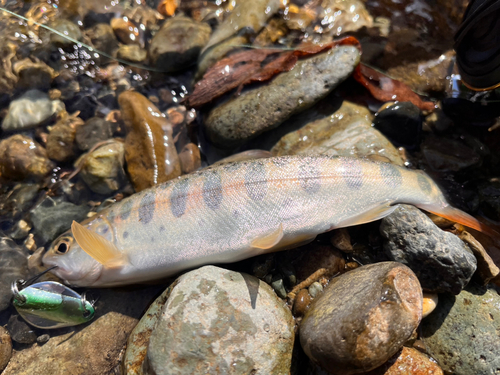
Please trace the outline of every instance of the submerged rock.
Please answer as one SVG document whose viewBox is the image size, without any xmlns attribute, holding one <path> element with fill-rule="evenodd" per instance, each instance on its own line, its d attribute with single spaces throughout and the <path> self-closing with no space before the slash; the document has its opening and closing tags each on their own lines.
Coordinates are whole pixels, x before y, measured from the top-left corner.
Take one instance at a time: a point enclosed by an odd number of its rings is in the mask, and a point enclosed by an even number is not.
<svg viewBox="0 0 500 375">
<path fill-rule="evenodd" d="M 201 157 L 199 149 L 196 145 L 192 143 L 187 143 L 183 148 L 179 154 L 179 158 L 183 174 L 191 173 L 201 168 Z"/>
<path fill-rule="evenodd" d="M 18 131 L 35 127 L 45 122 L 64 109 L 64 104 L 58 100 L 50 100 L 49 96 L 43 92 L 36 90 L 28 90 L 25 94 L 10 103 L 8 112 L 2 123 L 2 129 L 5 131 Z"/>
<path fill-rule="evenodd" d="M 11 338 L 7 330 L 1 326 L 0 327 L 0 373 L 6 367 L 11 357 L 12 353 L 12 343 Z"/>
<path fill-rule="evenodd" d="M 458 375 L 481 374 L 497 374 L 500 367 L 500 342 L 499 338 L 500 326 L 500 297 L 497 291 L 491 288 L 470 285 L 457 296 L 442 293 L 437 309 L 422 322 L 421 334 L 429 354 L 437 360 L 439 364 L 446 373 L 452 373 Z"/>
<path fill-rule="evenodd" d="M 46 150 L 30 137 L 18 134 L 5 139 L 0 142 L 0 177 L 5 180 L 40 180 L 49 174 L 54 167 L 53 163 L 48 159 Z"/>
<path fill-rule="evenodd" d="M 122 45 L 117 51 L 117 56 L 118 58 L 133 62 L 141 62 L 147 59 L 147 51 L 143 49 L 138 45 Z"/>
<path fill-rule="evenodd" d="M 440 138 L 434 137 L 427 137 L 421 146 L 422 152 L 429 165 L 433 170 L 442 172 L 447 171 L 459 171 L 477 164 L 481 161 L 481 156 L 471 148 L 456 140 L 450 139 Z"/>
<path fill-rule="evenodd" d="M 49 136 L 48 134 L 46 147 L 49 158 L 56 161 L 63 162 L 68 161 L 74 158 L 76 150 L 75 138 L 76 136 L 76 131 L 79 126 L 83 125 L 83 121 L 77 115 L 70 115 L 64 112 L 60 119 L 54 126 L 50 127 Z"/>
<path fill-rule="evenodd" d="M 81 40 L 82 36 L 79 26 L 68 20 L 63 18 L 60 18 L 51 24 L 51 27 L 61 33 L 75 40 Z M 57 46 L 67 47 L 72 46 L 74 42 L 55 33 L 50 33 L 50 41 Z"/>
<path fill-rule="evenodd" d="M 338 375 L 362 373 L 373 369 L 381 365 L 397 352 L 418 326 L 422 315 L 422 292 L 417 278 L 409 268 L 397 262 L 383 262 L 364 266 L 333 279 L 323 292 L 312 304 L 302 320 L 300 331 L 300 340 L 302 348 L 311 360 L 326 370 Z"/>
<path fill-rule="evenodd" d="M 442 231 L 424 214 L 418 209 L 413 206 L 405 205 L 400 205 L 393 213 L 383 219 L 380 228 L 381 235 L 385 238 L 384 249 L 390 259 L 405 264 L 415 272 L 424 290 L 438 293 L 447 292 L 458 294 L 469 282 L 476 269 L 477 263 L 473 254 L 459 238 L 451 233 Z"/>
<path fill-rule="evenodd" d="M 284 128 L 298 129 L 283 136 L 274 146 L 271 150 L 273 156 L 292 155 L 315 155 L 366 157 L 374 157 L 384 159 L 401 166 L 403 162 L 396 148 L 377 130 L 371 126 L 373 116 L 367 108 L 358 105 L 347 101 L 343 101 L 341 107 L 336 110 L 327 110 L 326 114 L 314 108 L 292 118 L 283 124 Z"/>
<path fill-rule="evenodd" d="M 294 324 L 291 313 L 267 284 L 252 276 L 211 266 L 207 266 L 181 276 L 176 282 L 151 335 L 143 368 L 147 374 L 202 374 L 213 373 L 236 374 L 246 373 L 259 374 L 289 374 L 294 336 Z M 145 326 L 145 336 L 150 332 Z M 140 336 L 137 331 L 134 337 Z"/>
<path fill-rule="evenodd" d="M 75 163 L 75 168 L 81 168 L 80 176 L 89 187 L 93 191 L 99 194 L 110 195 L 114 192 L 120 189 L 127 180 L 124 169 L 125 157 L 125 148 L 123 142 L 116 140 L 111 140 L 90 153 L 82 155 Z"/>
<path fill-rule="evenodd" d="M 106 53 L 113 56 L 114 51 L 119 47 L 119 43 L 115 37 L 112 27 L 108 24 L 102 23 L 98 23 L 86 31 L 87 36 L 90 38 L 95 49 Z"/>
<path fill-rule="evenodd" d="M 280 74 L 267 84 L 247 92 L 216 107 L 209 113 L 205 122 L 206 131 L 210 140 L 219 147 L 224 148 L 235 147 L 265 131 L 275 128 L 292 115 L 303 111 L 324 97 L 346 78 L 351 74 L 360 57 L 358 49 L 350 46 L 341 46 L 300 61 L 295 66 L 291 71 Z"/>
<path fill-rule="evenodd" d="M 92 117 L 85 122 L 82 126 L 77 127 L 76 132 L 75 139 L 79 149 L 85 151 L 90 149 L 99 142 L 107 140 L 111 138 L 113 134 L 113 129 L 112 124 L 104 119 L 97 117 Z"/>
<path fill-rule="evenodd" d="M 0 240 L 0 312 L 8 308 L 12 297 L 11 288 L 11 283 L 16 280 L 21 279 L 25 279 L 28 273 L 27 264 L 27 255 L 23 249 L 10 239 L 3 236 Z"/>
<path fill-rule="evenodd" d="M 29 325 L 26 321 L 22 319 L 20 315 L 15 314 L 10 316 L 7 326 L 7 329 L 9 332 L 13 341 L 22 344 L 31 344 L 35 342 L 37 337 L 36 333 L 34 332 L 34 328 Z"/>
<path fill-rule="evenodd" d="M 173 140 L 171 126 L 160 111 L 144 96 L 136 92 L 127 91 L 121 94 L 118 99 L 121 108 L 122 116 L 127 128 L 127 134 L 125 142 L 125 156 L 130 177 L 136 191 L 140 191 L 144 189 L 179 176 L 181 172 L 179 160 Z"/>
<path fill-rule="evenodd" d="M 52 80 L 56 75 L 53 69 L 41 61 L 33 62 L 29 57 L 15 63 L 12 69 L 19 78 L 17 85 L 17 89 L 38 89 L 43 90 L 49 88 Z"/>
<path fill-rule="evenodd" d="M 419 145 L 420 141 L 420 135 L 422 128 L 423 119 L 419 108 L 410 102 L 401 102 L 390 106 L 377 113 L 372 124 L 386 136 L 390 139 L 398 146 L 402 146 L 413 149 Z"/>
<path fill-rule="evenodd" d="M 166 21 L 152 40 L 149 47 L 149 54 L 152 64 L 166 72 L 172 72 L 185 69 L 195 63 L 201 50 L 209 40 L 211 29 L 207 23 L 201 22 L 197 22 L 190 18 L 182 16 L 177 16 Z"/>
</svg>

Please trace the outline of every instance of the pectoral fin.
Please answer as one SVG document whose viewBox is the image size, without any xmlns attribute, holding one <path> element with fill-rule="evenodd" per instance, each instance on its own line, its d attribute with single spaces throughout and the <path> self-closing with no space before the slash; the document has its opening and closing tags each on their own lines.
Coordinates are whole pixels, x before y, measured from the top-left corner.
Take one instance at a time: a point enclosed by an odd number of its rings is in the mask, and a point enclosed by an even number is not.
<svg viewBox="0 0 500 375">
<path fill-rule="evenodd" d="M 252 241 L 251 245 L 255 248 L 263 249 L 264 250 L 269 249 L 277 245 L 282 239 L 284 234 L 283 233 L 283 227 L 281 223 L 280 226 L 274 231 L 270 234 L 264 237 L 259 238 Z"/>
<path fill-rule="evenodd" d="M 127 256 L 121 252 L 119 250 L 114 244 L 103 237 L 91 231 L 75 221 L 73 221 L 71 228 L 74 237 L 79 246 L 90 256 L 103 265 L 109 268 L 118 267 L 128 263 Z"/>
</svg>

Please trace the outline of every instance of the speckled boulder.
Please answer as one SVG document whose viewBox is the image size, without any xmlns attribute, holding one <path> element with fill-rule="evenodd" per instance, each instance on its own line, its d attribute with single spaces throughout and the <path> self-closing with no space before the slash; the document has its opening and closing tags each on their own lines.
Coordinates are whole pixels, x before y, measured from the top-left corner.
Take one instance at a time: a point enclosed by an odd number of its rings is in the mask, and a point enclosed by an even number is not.
<svg viewBox="0 0 500 375">
<path fill-rule="evenodd" d="M 373 369 L 381 365 L 397 352 L 418 326 L 422 316 L 422 293 L 420 285 L 415 275 L 408 267 L 396 262 L 383 262 L 360 267 L 332 280 L 321 295 L 314 301 L 305 315 L 300 327 L 300 340 L 302 348 L 311 360 L 333 374 L 342 375 L 362 373 Z"/>
<path fill-rule="evenodd" d="M 357 48 L 350 46 L 341 46 L 300 61 L 289 72 L 281 73 L 265 85 L 246 92 L 233 99 L 227 101 L 212 110 L 208 115 L 205 122 L 206 131 L 209 138 L 213 143 L 222 148 L 230 148 L 235 147 L 247 141 L 268 130 L 275 128 L 292 115 L 300 112 L 308 108 L 325 96 L 352 73 L 352 71 L 359 61 L 360 55 Z"/>
<path fill-rule="evenodd" d="M 441 294 L 437 309 L 423 321 L 421 334 L 430 355 L 435 358 L 446 373 L 452 373 L 456 375 L 495 375 L 499 373 L 500 367 L 500 296 L 495 290 L 485 287 L 479 287 L 471 284 L 457 296 L 449 294 Z"/>
<path fill-rule="evenodd" d="M 289 374 L 294 336 L 294 322 L 290 312 L 267 284 L 252 276 L 211 266 L 207 266 L 180 276 L 167 302 L 151 335 L 146 360 L 144 366 L 148 374 L 255 374 Z"/>
<path fill-rule="evenodd" d="M 427 216 L 414 206 L 400 205 L 393 213 L 383 219 L 380 228 L 380 232 L 385 239 L 384 250 L 391 260 L 403 263 L 412 269 L 418 277 L 423 289 L 436 293 L 447 292 L 458 294 L 467 284 L 476 270 L 477 262 L 473 254 L 459 238 L 451 233 L 445 232 L 438 228 Z"/>
</svg>

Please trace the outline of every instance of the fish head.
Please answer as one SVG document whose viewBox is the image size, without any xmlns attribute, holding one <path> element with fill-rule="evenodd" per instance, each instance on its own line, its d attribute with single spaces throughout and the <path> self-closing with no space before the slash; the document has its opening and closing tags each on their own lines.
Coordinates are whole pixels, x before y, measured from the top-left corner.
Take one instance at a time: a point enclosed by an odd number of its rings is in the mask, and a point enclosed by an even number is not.
<svg viewBox="0 0 500 375">
<path fill-rule="evenodd" d="M 103 266 L 84 251 L 76 241 L 71 231 L 68 231 L 55 239 L 48 250 L 43 257 L 42 262 L 44 266 L 49 267 L 58 266 L 52 272 L 67 284 L 75 286 L 91 286 L 101 275 Z"/>
</svg>

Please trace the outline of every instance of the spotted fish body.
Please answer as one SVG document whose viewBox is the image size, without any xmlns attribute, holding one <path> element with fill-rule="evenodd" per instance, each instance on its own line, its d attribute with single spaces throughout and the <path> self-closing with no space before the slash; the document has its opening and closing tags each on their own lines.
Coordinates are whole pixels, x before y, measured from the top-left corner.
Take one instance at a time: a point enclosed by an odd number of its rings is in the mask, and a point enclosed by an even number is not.
<svg viewBox="0 0 500 375">
<path fill-rule="evenodd" d="M 83 251 L 69 232 L 57 239 L 44 257 L 44 264 L 48 266 L 57 265 L 56 274 L 70 284 L 81 286 L 111 286 L 129 284 L 164 278 L 184 270 L 205 264 L 234 262 L 263 253 L 286 249 L 314 239 L 316 235 L 333 229 L 374 221 L 391 213 L 397 203 L 411 204 L 450 218 L 461 218 L 463 224 L 481 226 L 474 218 L 449 206 L 436 184 L 423 172 L 410 170 L 390 164 L 350 158 L 288 156 L 225 164 L 188 175 L 141 192 L 119 202 L 81 224 L 111 242 L 127 259 L 126 264 L 110 267 L 104 266 Z"/>
</svg>

